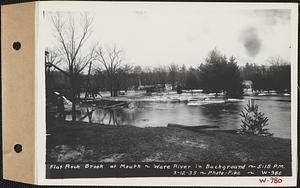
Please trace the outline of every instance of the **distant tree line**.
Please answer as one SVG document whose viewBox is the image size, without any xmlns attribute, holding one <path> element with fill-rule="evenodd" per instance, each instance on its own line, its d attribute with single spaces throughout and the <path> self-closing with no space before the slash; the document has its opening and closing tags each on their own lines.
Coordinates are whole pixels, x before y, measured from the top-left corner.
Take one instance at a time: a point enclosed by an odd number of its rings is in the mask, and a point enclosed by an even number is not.
<svg viewBox="0 0 300 188">
<path fill-rule="evenodd" d="M 186 68 L 185 64 L 181 66 L 174 64 L 168 65 L 170 66 L 149 68 L 150 67 L 143 68 L 140 66 L 132 66 L 125 64 L 117 68 L 114 72 L 113 80 L 105 68 L 96 67 L 92 71 L 91 75 L 82 74 L 77 82 L 81 92 L 84 92 L 89 77 L 90 87 L 94 92 L 105 91 L 111 91 L 113 96 L 117 96 L 117 92 L 121 90 L 137 90 L 140 86 L 162 84 L 171 84 L 174 91 L 178 85 L 179 86 L 186 90 L 201 89 L 206 93 L 213 93 L 226 92 L 227 95 L 231 97 L 237 97 L 242 95 L 242 82 L 245 80 L 251 80 L 253 83 L 252 89 L 257 90 L 274 90 L 278 92 L 290 92 L 290 64 L 287 62 L 279 58 L 271 58 L 268 65 L 260 65 L 247 63 L 243 66 L 238 66 L 235 58 L 231 57 L 228 59 L 217 50 L 213 49 L 209 54 L 205 61 L 198 66 Z M 67 76 L 58 71 L 52 71 L 53 78 L 52 76 L 54 86 L 53 90 L 60 90 L 70 88 Z"/>
<path fill-rule="evenodd" d="M 253 89 L 258 90 L 274 90 L 278 92 L 290 92 L 291 88 L 291 68 L 290 63 L 278 57 L 274 57 L 269 59 L 269 64 L 268 66 L 264 65 L 257 65 L 253 63 L 252 64 L 246 63 L 246 65 L 240 68 L 241 75 L 244 80 L 251 80 L 253 83 Z"/>
</svg>

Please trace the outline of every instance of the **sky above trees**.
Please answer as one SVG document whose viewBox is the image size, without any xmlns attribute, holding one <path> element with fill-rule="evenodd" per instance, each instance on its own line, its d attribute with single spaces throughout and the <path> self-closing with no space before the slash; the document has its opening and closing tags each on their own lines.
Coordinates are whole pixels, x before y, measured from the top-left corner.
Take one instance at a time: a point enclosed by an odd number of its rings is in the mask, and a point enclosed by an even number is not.
<svg viewBox="0 0 300 188">
<path fill-rule="evenodd" d="M 86 48 L 99 41 L 100 44 L 110 46 L 115 45 L 124 50 L 127 63 L 133 65 L 150 66 L 152 67 L 170 65 L 172 63 L 179 64 L 184 64 L 187 66 L 197 66 L 202 63 L 212 49 L 216 48 L 228 57 L 232 55 L 236 57 L 238 65 L 243 65 L 247 62 L 261 64 L 268 64 L 267 60 L 273 56 L 278 56 L 289 61 L 290 57 L 291 35 L 290 10 L 286 9 L 245 9 L 240 7 L 230 6 L 216 6 L 193 3 L 134 3 L 130 4 L 110 3 L 94 3 L 89 6 L 85 6 L 74 3 L 74 5 L 68 4 L 68 7 L 61 8 L 59 4 L 51 8 L 47 7 L 44 20 L 45 24 L 44 30 L 46 39 L 46 46 L 51 47 L 55 46 L 49 15 L 55 11 L 74 12 L 87 11 L 94 16 L 93 32 L 89 39 L 89 43 Z"/>
</svg>

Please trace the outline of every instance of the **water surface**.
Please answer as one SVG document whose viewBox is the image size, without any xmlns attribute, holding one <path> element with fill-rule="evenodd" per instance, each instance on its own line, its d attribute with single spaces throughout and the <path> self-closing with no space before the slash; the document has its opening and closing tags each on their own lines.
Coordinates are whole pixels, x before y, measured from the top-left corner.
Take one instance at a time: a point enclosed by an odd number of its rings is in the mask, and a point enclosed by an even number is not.
<svg viewBox="0 0 300 188">
<path fill-rule="evenodd" d="M 244 101 L 219 104 L 209 104 L 198 106 L 189 106 L 183 102 L 172 103 L 170 102 L 131 102 L 130 107 L 116 110 L 110 110 L 96 109 L 92 115 L 92 123 L 99 123 L 119 125 L 131 125 L 139 127 L 162 127 L 166 126 L 170 123 L 179 124 L 190 126 L 208 125 L 215 126 L 219 126 L 221 130 L 233 130 L 240 128 L 241 122 L 240 111 L 247 105 L 249 98 L 244 98 Z M 259 105 L 259 109 L 269 118 L 269 125 L 265 128 L 269 128 L 269 132 L 274 133 L 274 137 L 291 138 L 291 106 L 290 97 L 278 96 L 260 96 L 255 98 L 255 103 Z M 82 109 L 81 118 L 86 113 L 86 109 Z M 85 121 L 89 121 L 87 117 L 82 120 Z"/>
</svg>

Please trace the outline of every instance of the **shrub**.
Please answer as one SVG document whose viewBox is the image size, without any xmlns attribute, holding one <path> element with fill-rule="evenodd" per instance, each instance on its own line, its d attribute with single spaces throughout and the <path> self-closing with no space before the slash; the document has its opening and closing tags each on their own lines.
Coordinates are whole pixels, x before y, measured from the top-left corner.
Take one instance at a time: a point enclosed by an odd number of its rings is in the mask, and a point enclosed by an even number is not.
<svg viewBox="0 0 300 188">
<path fill-rule="evenodd" d="M 268 124 L 268 119 L 269 118 L 265 117 L 265 114 L 259 111 L 258 108 L 259 107 L 256 103 L 255 105 L 253 99 L 252 100 L 248 102 L 247 106 L 241 112 L 240 116 L 242 117 L 241 122 L 242 122 L 241 127 L 238 131 L 238 133 L 243 134 L 251 135 L 266 136 L 272 136 L 273 134 L 269 132 L 267 128 L 265 128 Z"/>
</svg>

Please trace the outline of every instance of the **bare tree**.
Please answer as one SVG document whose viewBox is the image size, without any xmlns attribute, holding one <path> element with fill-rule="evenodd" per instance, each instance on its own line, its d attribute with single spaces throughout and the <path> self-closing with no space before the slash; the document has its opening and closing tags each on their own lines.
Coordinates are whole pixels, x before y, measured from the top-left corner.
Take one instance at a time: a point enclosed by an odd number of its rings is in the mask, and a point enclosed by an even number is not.
<svg viewBox="0 0 300 188">
<path fill-rule="evenodd" d="M 54 66 L 59 66 L 60 63 L 62 59 L 61 58 L 58 50 L 56 49 L 46 49 L 45 54 L 45 58 L 46 68 L 49 68 L 49 71 L 53 71 L 55 68 Z M 52 66 L 50 66 L 51 64 Z"/>
<path fill-rule="evenodd" d="M 172 86 L 172 90 L 175 90 L 176 82 L 177 84 L 178 78 L 179 69 L 178 65 L 177 65 L 173 63 L 169 66 L 169 81 L 171 82 Z"/>
<path fill-rule="evenodd" d="M 119 71 L 122 66 L 122 63 L 124 59 L 123 56 L 123 51 L 117 48 L 115 44 L 112 48 L 108 48 L 104 49 L 103 47 L 99 47 L 96 51 L 96 52 L 98 56 L 98 61 L 102 64 L 104 68 L 108 79 L 111 96 L 117 96 L 118 86 L 118 82 L 117 84 L 118 79 L 117 76 Z"/>
<path fill-rule="evenodd" d="M 61 60 L 61 58 L 59 56 L 59 52 L 55 49 L 50 49 L 45 51 L 45 60 L 46 78 L 46 82 L 47 92 L 51 91 L 53 89 L 53 85 L 54 81 L 52 74 L 50 73 L 55 69 L 54 66 L 56 67 L 60 64 Z"/>
<path fill-rule="evenodd" d="M 51 16 L 51 20 L 54 27 L 54 31 L 58 46 L 58 50 L 62 57 L 62 61 L 64 62 L 64 66 L 65 67 L 61 68 L 53 64 L 51 65 L 68 76 L 71 88 L 72 114 L 72 120 L 75 121 L 76 119 L 76 105 L 78 96 L 76 95 L 80 92 L 79 79 L 80 81 L 80 76 L 89 63 L 93 61 L 96 57 L 95 50 L 96 46 L 92 47 L 89 51 L 84 51 L 85 45 L 92 32 L 93 17 L 85 13 L 80 14 L 79 22 L 75 18 L 73 13 L 63 14 L 58 13 Z"/>
<path fill-rule="evenodd" d="M 122 65 L 118 68 L 116 76 L 115 80 L 116 79 L 115 85 L 117 89 L 117 90 L 122 89 L 124 89 L 126 91 L 130 85 L 130 74 L 132 73 L 133 67 L 131 65 L 125 64 L 123 65 Z"/>
<path fill-rule="evenodd" d="M 279 56 L 272 56 L 274 57 L 270 57 L 267 61 L 270 65 L 286 65 L 291 64 L 286 60 L 284 59 Z"/>
</svg>

